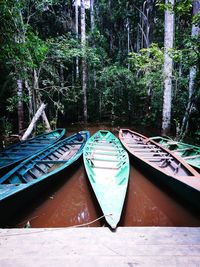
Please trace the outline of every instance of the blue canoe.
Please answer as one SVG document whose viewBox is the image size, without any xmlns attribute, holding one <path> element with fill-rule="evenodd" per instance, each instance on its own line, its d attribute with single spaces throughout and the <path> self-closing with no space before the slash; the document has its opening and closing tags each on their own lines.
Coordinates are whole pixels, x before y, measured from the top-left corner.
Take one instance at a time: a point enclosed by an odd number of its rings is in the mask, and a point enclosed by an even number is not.
<svg viewBox="0 0 200 267">
<path fill-rule="evenodd" d="M 39 191 L 41 185 L 44 191 L 46 186 L 50 181 L 55 180 L 56 174 L 64 169 L 73 163 L 81 156 L 83 152 L 83 148 L 90 135 L 88 131 L 81 131 L 54 144 L 42 151 L 20 163 L 20 164 L 2 177 L 0 179 L 0 225 L 2 226 L 16 211 L 19 207 L 25 203 L 27 199 L 31 199 L 35 194 L 36 196 L 36 191 Z"/>
<path fill-rule="evenodd" d="M 9 168 L 14 166 L 17 163 L 33 155 L 58 141 L 63 137 L 65 133 L 65 129 L 56 129 L 56 130 L 46 133 L 37 136 L 32 138 L 9 146 L 2 151 L 0 153 L 0 172 L 1 174 L 5 174 Z"/>
</svg>

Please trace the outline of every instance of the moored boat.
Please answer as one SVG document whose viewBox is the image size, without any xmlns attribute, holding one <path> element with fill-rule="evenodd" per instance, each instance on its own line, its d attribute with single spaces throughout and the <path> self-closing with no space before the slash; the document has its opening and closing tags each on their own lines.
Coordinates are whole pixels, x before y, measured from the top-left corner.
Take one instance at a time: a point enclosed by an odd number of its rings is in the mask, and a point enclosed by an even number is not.
<svg viewBox="0 0 200 267">
<path fill-rule="evenodd" d="M 136 132 L 132 131 L 128 129 L 120 129 L 119 134 L 119 138 L 124 146 L 134 158 L 138 161 L 142 167 L 148 170 L 153 174 L 152 178 L 159 183 L 163 183 L 173 190 L 175 194 L 180 196 L 187 200 L 195 208 L 200 209 L 200 174 L 195 170 L 180 157 L 176 155 L 166 148 L 152 140 Z"/>
<path fill-rule="evenodd" d="M 110 131 L 101 130 L 97 132 L 88 140 L 84 149 L 83 155 L 84 163 L 89 180 L 106 220 L 109 225 L 114 229 L 116 228 L 121 216 L 126 194 L 128 183 L 130 166 L 129 165 L 129 158 L 127 153 L 122 146 L 120 142 Z"/>
<path fill-rule="evenodd" d="M 10 167 L 12 167 L 21 161 L 29 157 L 51 145 L 58 141 L 63 137 L 65 133 L 65 129 L 58 129 L 39 135 L 27 140 L 23 141 L 17 143 L 7 147 L 2 151 L 0 153 L 0 172 L 1 174 L 5 174 Z"/>
<path fill-rule="evenodd" d="M 155 141 L 166 147 L 170 150 L 183 158 L 186 162 L 199 171 L 200 171 L 200 147 L 181 142 L 176 141 L 171 139 L 172 138 L 168 138 L 160 136 L 155 136 L 157 137 L 151 137 L 151 139 Z"/>
<path fill-rule="evenodd" d="M 0 178 L 0 225 L 7 221 L 10 216 L 22 205 L 29 199 L 37 193 L 34 192 L 41 191 L 40 188 L 46 189 L 48 184 L 51 181 L 56 178 L 56 174 L 64 169 L 73 163 L 81 156 L 83 152 L 83 148 L 86 142 L 89 137 L 89 131 L 81 131 L 54 144 L 22 162 L 17 166 L 9 172 Z"/>
</svg>

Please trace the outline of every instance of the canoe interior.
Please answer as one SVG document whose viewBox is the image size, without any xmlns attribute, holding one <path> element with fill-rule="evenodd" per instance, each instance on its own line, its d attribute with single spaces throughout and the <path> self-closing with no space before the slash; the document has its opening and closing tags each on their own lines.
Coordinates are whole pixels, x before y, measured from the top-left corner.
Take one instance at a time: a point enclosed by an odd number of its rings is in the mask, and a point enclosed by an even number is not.
<svg viewBox="0 0 200 267">
<path fill-rule="evenodd" d="M 87 144 L 85 148 L 85 152 L 84 152 L 86 163 L 87 161 L 87 166 L 90 166 L 91 175 L 88 176 L 91 178 L 91 181 L 96 183 L 98 182 L 108 184 L 122 184 L 126 181 L 123 176 L 124 171 L 126 177 L 126 169 L 128 164 L 127 161 L 128 156 L 126 152 L 121 145 L 120 142 L 114 135 L 107 131 L 100 131 L 92 137 L 91 137 Z M 95 176 L 93 175 L 95 169 Z"/>
<path fill-rule="evenodd" d="M 200 147 L 184 143 L 175 141 L 169 138 L 166 138 L 159 136 L 155 137 L 150 138 L 166 147 L 170 150 L 183 158 L 184 158 L 185 161 L 194 167 L 199 169 L 200 171 Z"/>
<path fill-rule="evenodd" d="M 122 129 L 121 132 L 120 138 L 122 142 L 129 152 L 133 154 L 137 157 L 142 159 L 143 160 L 159 169 L 161 171 L 171 176 L 181 177 L 184 176 L 194 176 L 193 172 L 187 167 L 181 159 L 176 157 L 168 150 L 159 145 L 155 142 L 150 139 L 143 136 L 127 129 Z"/>
<path fill-rule="evenodd" d="M 39 135 L 35 137 L 9 146 L 2 151 L 0 153 L 0 170 L 2 167 L 2 169 L 6 167 L 22 160 L 33 155 L 34 154 L 44 149 L 50 145 L 58 141 L 63 137 L 65 133 L 65 129 L 56 129 L 56 130 L 40 135 Z"/>
<path fill-rule="evenodd" d="M 122 146 L 120 142 L 111 132 L 107 131 L 99 131 L 91 137 L 88 141 L 84 149 L 84 162 L 88 177 L 101 208 L 105 216 L 107 223 L 114 229 L 118 223 L 120 219 L 121 214 L 125 198 L 127 188 L 128 184 L 129 172 L 129 158 L 127 153 Z"/>
<path fill-rule="evenodd" d="M 28 159 L 24 161 L 15 168 L 8 173 L 2 177 L 0 179 L 1 188 L 0 189 L 1 195 L 4 187 L 5 192 L 7 188 L 11 188 L 10 184 L 11 185 L 15 185 L 16 187 L 21 185 L 30 184 L 37 181 L 47 177 L 52 174 L 67 166 L 77 159 L 82 153 L 83 148 L 89 136 L 89 132 L 84 131 L 74 135 L 64 139 L 51 146 Z M 7 186 L 2 187 L 6 184 Z"/>
</svg>

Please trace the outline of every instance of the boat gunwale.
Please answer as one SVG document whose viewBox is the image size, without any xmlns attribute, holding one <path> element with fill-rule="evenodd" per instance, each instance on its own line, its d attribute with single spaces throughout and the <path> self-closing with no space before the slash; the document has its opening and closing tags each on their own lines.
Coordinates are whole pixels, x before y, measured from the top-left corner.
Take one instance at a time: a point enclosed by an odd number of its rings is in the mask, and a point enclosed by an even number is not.
<svg viewBox="0 0 200 267">
<path fill-rule="evenodd" d="M 36 151 L 36 153 L 38 153 L 46 149 L 52 145 L 58 142 L 62 139 L 66 132 L 67 131 L 63 128 L 58 128 L 46 134 L 51 134 L 54 132 L 60 131 L 60 134 L 56 140 L 52 140 L 52 142 L 50 142 L 40 150 Z M 0 166 L 0 171 L 4 171 L 4 169 L 8 168 L 13 165 L 17 164 L 20 162 L 25 160 L 30 157 L 34 156 L 34 152 L 32 152 L 29 156 L 25 154 L 25 155 L 18 158 L 18 160 L 14 160 L 12 157 L 10 163 L 6 164 L 7 165 Z M 28 141 L 35 140 L 35 138 L 38 138 L 44 135 L 45 134 L 42 134 L 35 137 L 31 137 L 33 138 L 26 140 L 13 144 L 5 148 L 4 150 L 0 151 L 0 154 L 8 153 L 12 153 L 14 152 L 9 152 L 10 149 L 13 149 L 19 145 L 19 146 L 23 145 Z M 16 151 L 16 152 L 13 153 L 16 154 L 21 153 Z M 7 157 L 7 161 L 9 158 L 10 157 Z M 3 156 L 2 159 L 3 160 L 4 160 Z M 0 160 L 1 162 L 1 157 Z M 38 145 L 38 142 L 37 143 Z"/>
<path fill-rule="evenodd" d="M 119 132 L 119 138 L 126 149 L 128 150 L 130 154 L 149 165 L 155 169 L 156 169 L 166 175 L 174 178 L 180 180 L 177 178 L 186 177 L 196 177 L 200 178 L 200 174 L 192 167 L 179 156 L 172 153 L 172 151 L 158 143 L 147 137 L 141 134 L 131 130 L 130 129 L 122 128 Z M 179 176 L 172 174 L 167 174 L 163 171 L 165 170 L 161 168 L 160 167 L 153 164 L 149 161 L 144 159 L 143 157 L 139 157 L 138 155 L 133 152 L 132 153 L 130 149 L 123 140 L 126 139 L 122 136 L 122 132 L 124 131 L 127 131 L 132 133 L 136 135 L 137 136 L 144 138 L 146 143 L 148 142 L 152 143 L 156 146 L 157 146 L 162 150 L 166 151 L 169 154 L 177 161 L 181 163 L 192 175 L 184 176 Z"/>
<path fill-rule="evenodd" d="M 82 133 L 86 135 L 86 139 L 85 142 L 79 144 L 81 145 L 78 149 L 77 153 L 72 156 L 73 161 L 71 163 L 71 158 L 66 162 L 59 162 L 59 164 L 62 163 L 66 163 L 61 166 L 48 173 L 46 173 L 42 175 L 39 177 L 37 177 L 33 180 L 26 183 L 17 183 L 17 186 L 22 187 L 21 190 L 25 189 L 27 187 L 33 186 L 33 185 L 38 183 L 46 179 L 50 176 L 54 175 L 60 171 L 61 171 L 73 163 L 82 155 L 83 149 L 84 146 L 89 137 L 90 134 L 89 131 L 84 131 L 86 132 Z M 57 146 L 68 139 L 70 140 L 78 134 L 79 133 L 77 133 L 70 136 L 65 138 L 66 139 L 61 140 L 55 144 L 53 144 L 45 149 L 41 151 L 40 151 L 34 155 L 23 161 L 18 165 L 7 173 L 2 177 L 0 179 L 4 178 L 3 181 L 1 181 L 0 185 L 3 186 L 3 185 L 7 186 L 8 184 L 1 184 L 5 181 L 12 175 L 17 171 L 21 169 L 25 169 L 26 168 L 25 165 L 26 164 L 34 160 L 34 158 L 36 158 L 41 154 L 49 150 L 51 147 L 56 149 L 58 148 L 52 146 Z M 14 194 L 20 192 L 18 191 L 14 192 L 12 193 Z M 16 183 L 14 183 L 13 186 L 16 186 Z M 0 203 L 3 199 L 0 198 Z M 9 185 L 12 186 L 12 183 Z M 44 156 L 48 156 L 48 154 Z"/>
<path fill-rule="evenodd" d="M 199 172 L 200 170 L 200 162 L 198 163 L 199 159 L 197 162 L 196 159 L 198 159 L 200 156 L 200 147 L 193 145 L 181 142 L 175 141 L 173 139 L 160 136 L 156 136 L 154 137 L 150 137 L 150 139 L 156 142 L 164 147 L 168 149 L 173 153 L 174 153 L 179 156 L 183 159 L 196 170 Z M 195 155 L 194 156 L 196 157 L 183 155 L 184 153 L 186 151 L 193 151 Z M 170 146 L 172 146 L 175 145 L 177 146 L 177 149 L 170 149 Z M 160 141 L 156 141 L 156 139 L 164 140 L 164 143 L 160 143 Z M 173 141 L 174 143 L 169 144 L 168 141 Z M 184 152 L 180 156 L 179 152 Z M 179 145 L 180 147 L 182 146 L 186 148 L 179 148 Z M 186 158 L 189 157 L 191 158 Z"/>
</svg>

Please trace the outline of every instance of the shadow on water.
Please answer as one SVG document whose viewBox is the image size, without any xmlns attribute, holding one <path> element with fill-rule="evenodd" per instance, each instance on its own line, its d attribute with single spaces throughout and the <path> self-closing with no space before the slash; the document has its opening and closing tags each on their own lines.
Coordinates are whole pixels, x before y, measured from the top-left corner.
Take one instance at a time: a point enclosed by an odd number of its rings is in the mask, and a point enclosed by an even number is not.
<svg viewBox="0 0 200 267">
<path fill-rule="evenodd" d="M 122 217 L 120 224 L 122 226 L 200 226 L 200 217 L 197 212 L 193 212 L 190 207 L 186 203 L 179 199 L 164 187 L 153 182 L 152 183 L 152 179 L 151 174 L 142 172 L 137 166 L 134 161 L 131 160 L 131 172 L 126 200 Z"/>
<path fill-rule="evenodd" d="M 104 219 L 97 200 L 91 187 L 84 168 L 82 157 L 76 163 L 59 175 L 54 183 L 47 187 L 43 193 L 39 195 L 24 207 L 21 213 L 14 217 L 7 226 L 10 227 L 24 227 L 28 224 L 32 227 L 71 227 L 81 225 L 91 227 L 98 227 L 107 226 Z M 129 159 L 131 164 L 129 184 L 127 194 L 121 219 L 119 226 L 200 226 L 200 217 L 197 212 L 193 212 L 190 207 L 187 207 L 185 203 L 180 200 L 165 188 L 152 182 L 151 174 L 144 172 L 142 168 L 139 168 L 132 158 Z M 88 129 L 92 134 L 100 128 L 94 128 Z M 73 133 L 68 131 L 67 135 Z"/>
<path fill-rule="evenodd" d="M 23 208 L 22 212 L 10 220 L 12 221 L 6 226 L 11 227 L 25 227 L 28 223 L 32 227 L 67 227 L 78 225 L 86 224 L 94 220 L 102 215 L 99 208 L 94 207 L 95 200 L 89 185 L 81 158 L 79 161 L 69 168 L 62 173 L 62 176 L 58 175 L 56 181 L 47 188 L 46 192 L 43 192 L 38 199 L 35 199 Z M 101 226 L 100 222 L 97 221 L 92 224 L 92 226 Z"/>
</svg>

